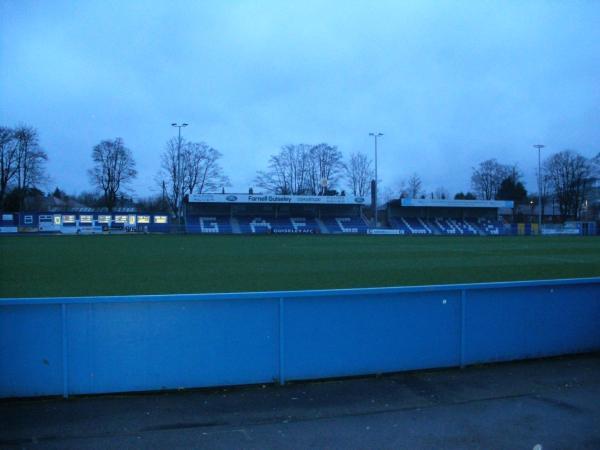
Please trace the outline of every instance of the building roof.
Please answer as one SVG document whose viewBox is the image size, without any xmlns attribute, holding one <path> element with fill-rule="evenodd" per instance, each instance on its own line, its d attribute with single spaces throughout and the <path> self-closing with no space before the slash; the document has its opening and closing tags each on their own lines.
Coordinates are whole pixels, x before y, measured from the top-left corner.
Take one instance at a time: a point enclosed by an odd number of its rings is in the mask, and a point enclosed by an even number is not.
<svg viewBox="0 0 600 450">
<path fill-rule="evenodd" d="M 459 200 L 437 199 L 426 199 L 404 198 L 401 201 L 401 206 L 406 207 L 432 207 L 455 208 L 514 208 L 514 201 L 488 200 Z"/>
</svg>

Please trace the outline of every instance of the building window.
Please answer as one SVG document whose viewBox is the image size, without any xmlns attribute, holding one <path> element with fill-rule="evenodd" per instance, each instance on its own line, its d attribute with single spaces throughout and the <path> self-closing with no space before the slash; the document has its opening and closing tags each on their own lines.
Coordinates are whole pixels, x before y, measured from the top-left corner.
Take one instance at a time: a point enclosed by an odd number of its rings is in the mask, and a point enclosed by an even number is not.
<svg viewBox="0 0 600 450">
<path fill-rule="evenodd" d="M 54 225 L 61 225 L 61 216 L 57 215 L 55 216 L 54 217 Z"/>
<path fill-rule="evenodd" d="M 168 222 L 167 217 L 168 216 L 154 216 L 154 223 L 159 224 L 165 224 Z"/>
<path fill-rule="evenodd" d="M 91 215 L 80 215 L 80 222 L 83 223 L 92 223 L 93 221 L 93 216 Z"/>
<path fill-rule="evenodd" d="M 118 223 L 127 223 L 127 216 L 125 215 L 115 215 L 115 222 Z"/>
<path fill-rule="evenodd" d="M 75 215 L 63 215 L 63 223 L 75 223 L 76 219 L 75 220 Z"/>
<path fill-rule="evenodd" d="M 150 223 L 150 216 L 146 215 L 138 215 L 137 218 L 138 223 L 141 224 L 146 224 Z"/>
<path fill-rule="evenodd" d="M 99 215 L 98 218 L 98 222 L 101 223 L 105 223 L 107 224 L 111 222 L 111 215 Z"/>
<path fill-rule="evenodd" d="M 33 224 L 33 217 L 31 215 L 27 215 L 25 216 L 24 217 L 24 224 L 29 225 Z"/>
</svg>

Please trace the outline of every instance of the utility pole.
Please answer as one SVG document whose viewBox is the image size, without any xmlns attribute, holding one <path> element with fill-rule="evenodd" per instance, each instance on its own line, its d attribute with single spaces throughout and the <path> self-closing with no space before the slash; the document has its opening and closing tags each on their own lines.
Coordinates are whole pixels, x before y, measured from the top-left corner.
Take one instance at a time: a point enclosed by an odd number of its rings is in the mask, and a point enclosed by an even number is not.
<svg viewBox="0 0 600 450">
<path fill-rule="evenodd" d="M 183 199 L 183 182 L 181 162 L 181 128 L 187 127 L 188 125 L 186 122 L 181 124 L 173 123 L 171 125 L 178 128 L 178 135 L 177 156 L 176 179 L 178 194 L 178 200 L 177 204 L 178 218 L 181 224 L 182 211 Z"/>
<path fill-rule="evenodd" d="M 378 216 L 377 204 L 378 188 L 378 163 L 377 148 L 378 138 L 384 135 L 383 133 L 377 132 L 372 132 L 368 135 L 374 137 L 374 152 L 375 160 L 374 158 L 375 164 L 375 184 L 374 182 L 375 190 L 375 195 L 373 196 L 374 202 L 374 226 L 376 229 L 378 222 L 377 220 Z"/>
<path fill-rule="evenodd" d="M 541 234 L 542 230 L 542 189 L 541 166 L 541 149 L 546 146 L 542 144 L 536 144 L 532 146 L 538 149 L 538 190 L 539 194 L 538 215 L 538 234 L 542 235 Z"/>
</svg>

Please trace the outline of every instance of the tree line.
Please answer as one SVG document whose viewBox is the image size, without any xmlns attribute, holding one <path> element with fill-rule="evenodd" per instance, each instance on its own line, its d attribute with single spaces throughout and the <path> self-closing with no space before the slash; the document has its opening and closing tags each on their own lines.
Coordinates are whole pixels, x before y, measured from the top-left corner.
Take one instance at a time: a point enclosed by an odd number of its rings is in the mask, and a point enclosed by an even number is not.
<svg viewBox="0 0 600 450">
<path fill-rule="evenodd" d="M 280 151 L 269 158 L 267 169 L 259 172 L 254 180 L 257 186 L 271 192 L 283 195 L 345 195 L 344 186 L 354 195 L 365 196 L 370 193 L 370 182 L 374 177 L 373 162 L 364 154 L 359 152 L 351 154 L 349 160 L 345 162 L 341 152 L 336 146 L 332 146 L 326 143 L 321 143 L 316 145 L 302 144 L 283 146 Z"/>
<path fill-rule="evenodd" d="M 103 207 L 110 211 L 127 205 L 149 210 L 170 210 L 174 217 L 181 217 L 184 198 L 191 193 L 222 192 L 231 185 L 220 164 L 222 154 L 205 142 L 195 142 L 176 137 L 167 141 L 160 157 L 160 166 L 154 180 L 160 194 L 133 201 L 131 184 L 138 175 L 134 155 L 121 138 L 103 140 L 92 148 L 88 177 L 93 190 L 70 197 L 58 188 L 50 196 L 63 201 L 71 200 L 89 207 Z M 336 146 L 325 143 L 313 144 L 283 145 L 278 152 L 270 156 L 265 169 L 258 171 L 254 180 L 256 187 L 269 192 L 286 195 L 344 195 L 369 196 L 374 175 L 372 159 L 362 152 L 351 153 L 347 159 Z M 0 126 L 0 208 L 6 211 L 18 211 L 26 209 L 39 209 L 45 196 L 40 188 L 50 180 L 46 172 L 47 152 L 40 146 L 38 131 L 32 126 L 20 125 L 13 128 Z M 592 158 L 586 158 L 574 150 L 565 150 L 550 155 L 545 159 L 539 175 L 543 209 L 550 199 L 555 200 L 562 218 L 580 218 L 594 180 L 600 178 L 600 154 Z M 473 192 L 457 193 L 455 199 L 513 200 L 518 204 L 538 202 L 528 195 L 521 170 L 515 165 L 503 164 L 494 159 L 489 159 L 472 168 L 470 181 Z M 384 201 L 399 197 L 450 199 L 450 193 L 442 186 L 427 194 L 420 176 L 414 173 L 407 178 L 378 194 Z"/>
<path fill-rule="evenodd" d="M 551 201 L 555 202 L 558 207 L 559 214 L 563 220 L 569 218 L 580 218 L 584 210 L 587 206 L 586 199 L 595 181 L 600 178 L 600 153 L 592 158 L 587 158 L 573 150 L 564 150 L 550 155 L 544 160 L 537 177 L 537 195 L 528 197 L 522 173 L 516 165 L 507 165 L 499 163 L 496 159 L 492 159 L 484 161 L 474 168 L 471 179 L 471 185 L 475 192 L 477 198 L 485 199 L 512 200 L 518 205 L 528 201 L 530 205 L 539 207 L 543 216 L 547 205 Z M 541 205 L 539 200 L 541 196 Z"/>
<path fill-rule="evenodd" d="M 38 187 L 44 184 L 47 179 L 45 165 L 48 159 L 47 153 L 40 147 L 38 131 L 34 128 L 26 125 L 20 125 L 14 128 L 0 126 L 0 207 L 10 210 L 22 210 L 26 199 L 31 196 L 42 194 Z"/>
</svg>

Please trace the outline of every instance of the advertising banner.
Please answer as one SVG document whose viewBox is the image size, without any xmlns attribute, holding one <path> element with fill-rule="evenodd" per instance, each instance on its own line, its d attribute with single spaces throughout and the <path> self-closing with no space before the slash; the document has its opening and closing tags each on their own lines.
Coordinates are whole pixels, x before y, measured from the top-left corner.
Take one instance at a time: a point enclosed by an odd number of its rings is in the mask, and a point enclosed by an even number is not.
<svg viewBox="0 0 600 450">
<path fill-rule="evenodd" d="M 397 235 L 404 234 L 404 231 L 397 229 L 367 229 L 367 234 L 372 235 Z"/>
<path fill-rule="evenodd" d="M 272 234 L 314 234 L 316 233 L 314 229 L 306 228 L 272 228 L 271 231 Z"/>
<path fill-rule="evenodd" d="M 189 203 L 258 203 L 285 204 L 326 204 L 349 205 L 362 205 L 366 203 L 366 198 L 352 195 L 342 196 L 315 196 L 293 195 L 259 194 L 191 194 L 189 197 Z"/>
<path fill-rule="evenodd" d="M 578 224 L 556 225 L 552 225 L 548 224 L 542 226 L 542 235 L 578 235 L 582 234 L 581 232 L 581 228 Z"/>
</svg>

